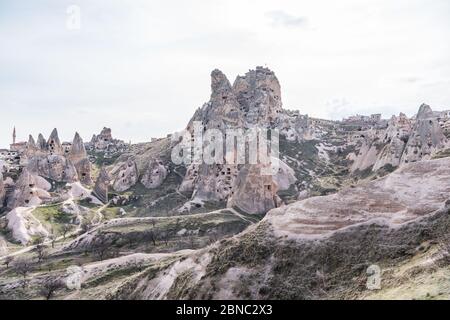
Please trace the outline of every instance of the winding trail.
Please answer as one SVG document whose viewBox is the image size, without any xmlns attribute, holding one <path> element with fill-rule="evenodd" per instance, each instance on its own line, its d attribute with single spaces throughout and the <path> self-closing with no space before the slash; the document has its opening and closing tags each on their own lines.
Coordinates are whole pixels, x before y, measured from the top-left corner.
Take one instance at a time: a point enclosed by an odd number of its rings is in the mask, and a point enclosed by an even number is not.
<svg viewBox="0 0 450 320">
<path fill-rule="evenodd" d="M 57 242 L 73 236 L 77 236 L 82 230 L 81 226 L 82 224 L 82 219 L 79 219 L 80 223 L 78 224 L 76 229 L 68 233 L 64 236 L 60 236 L 55 239 L 51 239 L 45 240 L 42 244 L 47 246 L 52 244 L 52 242 Z M 9 257 L 13 257 L 27 253 L 35 249 L 38 245 L 30 245 L 24 248 L 9 254 L 0 257 L 0 261 L 1 261 Z M 99 218 L 99 220 L 95 226 L 99 227 L 103 218 L 103 214 L 101 212 L 109 206 L 111 202 L 109 202 L 104 205 L 96 210 L 96 213 Z M 73 196 L 63 202 L 62 203 L 69 201 L 73 201 Z M 37 207 L 29 208 L 33 210 Z"/>
</svg>

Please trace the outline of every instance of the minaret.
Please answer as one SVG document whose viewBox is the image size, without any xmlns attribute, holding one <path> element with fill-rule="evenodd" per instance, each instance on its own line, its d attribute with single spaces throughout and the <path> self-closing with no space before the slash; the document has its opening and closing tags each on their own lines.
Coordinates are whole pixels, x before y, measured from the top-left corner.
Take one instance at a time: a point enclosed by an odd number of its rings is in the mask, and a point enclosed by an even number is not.
<svg viewBox="0 0 450 320">
<path fill-rule="evenodd" d="M 16 144 L 16 129 L 14 125 L 13 132 L 13 144 Z"/>
</svg>

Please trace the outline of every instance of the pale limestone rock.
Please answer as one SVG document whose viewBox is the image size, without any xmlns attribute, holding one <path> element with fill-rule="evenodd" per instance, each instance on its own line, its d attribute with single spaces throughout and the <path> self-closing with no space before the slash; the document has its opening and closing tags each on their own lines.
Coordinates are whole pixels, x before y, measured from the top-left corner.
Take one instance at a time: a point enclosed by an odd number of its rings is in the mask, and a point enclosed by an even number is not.
<svg viewBox="0 0 450 320">
<path fill-rule="evenodd" d="M 0 257 L 1 257 L 8 254 L 8 249 L 7 244 L 3 237 L 0 234 Z"/>
<path fill-rule="evenodd" d="M 208 200 L 219 201 L 226 200 L 232 194 L 235 181 L 237 174 L 237 165 L 209 165 L 203 164 L 199 166 L 199 175 L 193 195 L 193 198 L 201 200 Z"/>
<path fill-rule="evenodd" d="M 48 149 L 50 153 L 50 155 L 63 155 L 64 153 L 61 143 L 59 138 L 57 129 L 55 128 L 52 132 L 47 142 Z"/>
<path fill-rule="evenodd" d="M 429 105 L 422 104 L 417 114 L 413 128 L 405 148 L 403 155 L 401 159 L 401 163 L 407 163 L 419 161 L 423 159 L 430 159 L 435 152 L 445 147 L 448 143 L 443 133 L 436 116 L 435 117 Z"/>
<path fill-rule="evenodd" d="M 91 168 L 91 164 L 87 156 L 87 153 L 82 139 L 78 133 L 76 133 L 72 143 L 72 147 L 70 152 L 67 158 L 69 159 L 76 169 L 78 176 L 80 182 L 86 185 L 92 185 Z"/>
<path fill-rule="evenodd" d="M 388 128 L 387 128 L 382 141 L 386 144 L 381 151 L 374 166 L 372 170 L 375 171 L 387 165 L 394 167 L 399 166 L 401 158 L 410 135 L 411 131 L 411 120 L 407 118 L 405 114 L 401 113 L 398 117 L 394 116 L 391 119 L 388 124 Z"/>
<path fill-rule="evenodd" d="M 7 227 L 12 231 L 12 235 L 15 240 L 20 241 L 24 245 L 28 244 L 34 236 L 48 237 L 49 233 L 42 225 L 39 220 L 34 217 L 32 212 L 35 208 L 21 207 L 17 207 L 9 212 L 6 216 L 8 223 Z"/>
<path fill-rule="evenodd" d="M 6 192 L 3 180 L 3 176 L 1 172 L 0 173 L 0 208 L 3 208 L 4 206 L 6 196 Z"/>
<path fill-rule="evenodd" d="M 8 208 L 13 209 L 19 207 L 24 207 L 35 206 L 41 204 L 43 200 L 49 199 L 51 195 L 47 192 L 50 188 L 50 185 L 42 178 L 32 174 L 26 169 L 23 169 L 22 173 L 16 183 L 12 194 L 8 200 Z"/>
<path fill-rule="evenodd" d="M 39 134 L 38 139 L 36 145 L 36 146 L 41 152 L 45 152 L 46 153 L 48 149 L 47 143 L 43 135 L 41 134 Z"/>
<path fill-rule="evenodd" d="M 248 214 L 264 214 L 269 210 L 277 207 L 281 205 L 281 201 L 277 194 L 277 186 L 271 175 L 261 175 L 262 165 L 245 165 L 239 172 L 236 182 L 236 187 L 234 192 L 227 204 L 228 207 L 236 208 Z"/>
<path fill-rule="evenodd" d="M 205 128 L 206 129 L 216 129 L 223 130 L 227 128 L 243 127 L 243 115 L 240 109 L 240 107 L 229 81 L 221 71 L 216 69 L 211 74 L 211 97 L 209 102 L 196 112 L 188 125 L 188 130 L 192 132 L 193 121 L 200 121 Z"/>
<path fill-rule="evenodd" d="M 369 168 L 375 164 L 377 160 L 378 154 L 378 150 L 376 144 L 375 146 L 369 138 L 367 141 L 364 141 L 356 157 L 355 158 L 350 170 L 353 172 L 358 171 L 356 170 L 362 171 Z"/>
<path fill-rule="evenodd" d="M 214 70 L 211 75 L 211 97 L 209 102 L 196 112 L 187 127 L 187 131 L 193 134 L 193 121 L 200 121 L 206 129 L 219 129 L 225 141 L 225 129 L 244 129 L 256 126 L 266 128 L 278 122 L 282 112 L 280 86 L 275 74 L 266 68 L 258 67 L 242 77 L 238 77 L 232 87 L 224 74 L 219 70 Z M 237 165 L 221 164 L 208 165 L 203 163 L 189 165 L 184 179 L 178 191 L 183 192 L 192 192 L 192 199 L 204 201 L 226 201 L 233 194 L 235 187 L 235 181 L 238 175 L 239 169 Z M 278 177 L 284 188 L 292 183 L 292 175 L 282 169 Z"/>
<path fill-rule="evenodd" d="M 282 112 L 281 90 L 279 82 L 277 78 L 273 72 L 267 68 L 260 67 L 256 67 L 256 70 L 251 70 L 243 76 L 238 76 L 233 85 L 233 90 L 240 105 L 240 110 L 244 113 L 245 119 L 248 125 L 270 125 L 274 123 Z"/>
<path fill-rule="evenodd" d="M 106 150 L 109 144 L 113 143 L 112 132 L 110 128 L 108 128 L 104 127 L 100 133 L 99 135 L 93 135 L 92 139 L 91 140 L 91 144 L 94 146 L 95 150 Z"/>
<path fill-rule="evenodd" d="M 159 187 L 163 183 L 166 178 L 168 173 L 167 169 L 161 161 L 154 159 L 150 159 L 148 166 L 144 174 L 141 179 L 141 183 L 148 189 L 153 189 Z"/>
<path fill-rule="evenodd" d="M 190 164 L 187 168 L 185 176 L 179 188 L 179 192 L 189 193 L 193 192 L 195 188 L 196 183 L 198 179 L 199 165 L 195 164 Z"/>
<path fill-rule="evenodd" d="M 31 158 L 28 162 L 27 169 L 34 174 L 59 182 L 73 182 L 78 181 L 78 176 L 77 171 L 72 162 L 65 157 L 61 155 L 46 155 L 42 156 L 35 156 Z"/>
<path fill-rule="evenodd" d="M 127 190 L 133 186 L 138 182 L 138 175 L 139 177 L 137 166 L 135 162 L 131 157 L 125 162 L 123 162 L 116 165 L 111 172 L 111 176 L 114 177 L 113 184 L 113 189 L 118 192 L 122 192 Z"/>
<path fill-rule="evenodd" d="M 109 187 L 111 180 L 108 173 L 104 167 L 101 168 L 100 174 L 95 184 L 93 192 L 94 196 L 95 196 L 103 203 L 107 203 L 108 201 L 108 195 Z"/>
<path fill-rule="evenodd" d="M 394 229 L 404 223 L 418 219 L 442 209 L 450 193 L 450 158 L 424 161 L 402 165 L 399 169 L 384 177 L 367 183 L 359 183 L 355 188 L 345 188 L 334 194 L 326 196 L 314 197 L 299 201 L 287 206 L 269 211 L 264 220 L 271 224 L 276 236 L 294 239 L 315 239 L 327 237 L 334 233 L 352 226 L 369 223 L 385 225 Z"/>
<path fill-rule="evenodd" d="M 26 158 L 30 158 L 34 156 L 38 150 L 38 148 L 34 139 L 32 135 L 29 135 L 29 138 L 26 146 L 25 155 Z"/>
<path fill-rule="evenodd" d="M 276 168 L 275 166 L 271 169 L 274 171 L 273 178 L 273 179 L 277 186 L 278 190 L 282 191 L 283 190 L 288 190 L 292 184 L 293 184 L 298 180 L 296 179 L 294 170 L 287 165 L 287 164 L 280 160 L 277 161 L 278 164 Z M 274 162 L 275 164 L 275 160 L 271 160 Z"/>
</svg>

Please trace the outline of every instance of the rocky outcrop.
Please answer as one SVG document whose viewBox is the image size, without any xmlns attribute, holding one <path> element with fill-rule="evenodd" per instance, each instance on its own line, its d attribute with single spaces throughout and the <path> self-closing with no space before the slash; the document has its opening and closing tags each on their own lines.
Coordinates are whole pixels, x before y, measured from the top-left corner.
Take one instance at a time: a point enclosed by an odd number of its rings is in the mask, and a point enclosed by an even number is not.
<svg viewBox="0 0 450 320">
<path fill-rule="evenodd" d="M 126 161 L 118 164 L 114 167 L 110 173 L 113 178 L 114 176 L 113 185 L 113 189 L 117 192 L 122 192 L 127 190 L 133 186 L 138 182 L 139 173 L 138 172 L 137 166 L 135 162 L 131 157 Z"/>
<path fill-rule="evenodd" d="M 0 257 L 1 257 L 8 254 L 8 247 L 6 242 L 2 236 L 0 234 Z"/>
<path fill-rule="evenodd" d="M 287 190 L 298 180 L 295 176 L 295 171 L 291 168 L 285 163 L 279 159 L 277 168 L 273 168 L 275 171 L 273 175 L 273 179 L 277 186 L 277 190 Z"/>
<path fill-rule="evenodd" d="M 59 138 L 57 129 L 55 127 L 52 132 L 47 142 L 47 144 L 50 155 L 63 155 L 64 153 L 61 143 Z"/>
<path fill-rule="evenodd" d="M 99 199 L 102 203 L 107 203 L 108 201 L 108 196 L 110 181 L 111 183 L 110 178 L 108 173 L 104 167 L 101 168 L 100 174 L 96 181 L 93 192 L 93 195 Z"/>
<path fill-rule="evenodd" d="M 401 159 L 401 163 L 407 163 L 419 161 L 423 159 L 430 159 L 433 154 L 447 145 L 447 140 L 444 135 L 441 127 L 436 116 L 433 113 L 429 105 L 423 104 L 420 108 L 416 117 L 414 125 Z"/>
<path fill-rule="evenodd" d="M 35 156 L 31 158 L 28 162 L 27 169 L 34 174 L 59 182 L 73 182 L 78 181 L 78 176 L 77 171 L 72 162 L 65 157 L 61 155 L 49 155 L 45 156 Z"/>
<path fill-rule="evenodd" d="M 26 158 L 30 158 L 34 156 L 38 151 L 39 149 L 32 135 L 29 135 L 29 138 L 26 146 L 25 155 Z"/>
<path fill-rule="evenodd" d="M 238 76 L 233 85 L 233 90 L 240 105 L 240 109 L 244 114 L 246 122 L 249 126 L 256 125 L 271 125 L 275 123 L 282 112 L 281 89 L 278 80 L 273 71 L 263 67 L 256 67 L 256 69 L 248 72 L 243 76 Z"/>
<path fill-rule="evenodd" d="M 47 192 L 51 189 L 51 185 L 44 179 L 31 173 L 27 169 L 23 169 L 23 170 L 15 185 L 14 190 L 12 194 L 8 199 L 8 208 L 13 209 L 19 207 L 24 207 L 35 206 L 41 204 L 43 200 L 49 199 L 51 195 Z"/>
<path fill-rule="evenodd" d="M 376 162 L 373 167 L 373 171 L 379 170 L 381 168 L 388 165 L 394 167 L 399 166 L 405 147 L 411 133 L 411 121 L 404 113 L 400 113 L 399 117 L 393 116 L 389 122 L 383 138 L 383 143 L 386 144 L 381 151 L 378 157 Z"/>
<path fill-rule="evenodd" d="M 196 181 L 196 186 L 192 197 L 203 201 L 225 201 L 232 195 L 235 182 L 238 172 L 237 165 L 212 165 L 202 164 L 197 167 L 199 175 Z"/>
<path fill-rule="evenodd" d="M 271 175 L 263 175 L 262 171 L 263 167 L 262 165 L 245 165 L 239 172 L 236 181 L 236 185 L 232 195 L 228 202 L 228 207 L 236 208 L 248 214 L 264 214 L 269 210 L 277 207 L 281 205 L 281 201 L 277 194 L 277 186 Z"/>
<path fill-rule="evenodd" d="M 8 223 L 7 227 L 11 230 L 13 238 L 18 241 L 23 245 L 28 244 L 32 239 L 32 237 L 48 237 L 49 233 L 43 226 L 40 221 L 33 216 L 32 212 L 34 208 L 21 207 L 17 207 L 9 212 L 6 216 Z"/>
<path fill-rule="evenodd" d="M 0 209 L 4 207 L 6 196 L 6 192 L 3 180 L 3 176 L 1 172 L 0 173 Z"/>
<path fill-rule="evenodd" d="M 221 71 L 216 69 L 211 74 L 211 97 L 209 102 L 196 112 L 188 125 L 188 130 L 192 132 L 193 121 L 200 121 L 203 126 L 207 129 L 216 129 L 223 130 L 229 128 L 243 127 L 243 115 L 240 109 L 239 103 L 237 100 L 230 83 L 226 77 Z"/>
<path fill-rule="evenodd" d="M 146 170 L 141 179 L 141 183 L 148 189 L 153 189 L 159 187 L 163 183 L 167 176 L 168 172 L 162 161 L 155 159 L 150 159 L 148 166 Z"/>
<path fill-rule="evenodd" d="M 112 133 L 112 129 L 104 127 L 98 136 L 94 134 L 90 142 L 86 144 L 86 148 L 90 151 L 103 154 L 105 156 L 109 157 L 125 151 L 129 147 L 123 141 L 113 138 Z"/>
<path fill-rule="evenodd" d="M 105 150 L 108 146 L 113 140 L 112 136 L 112 132 L 110 128 L 108 128 L 104 127 L 101 132 L 97 135 L 93 135 L 93 136 L 90 143 L 91 143 L 96 150 Z"/>
<path fill-rule="evenodd" d="M 256 127 L 264 128 L 273 127 L 280 121 L 282 114 L 282 107 L 280 87 L 278 80 L 273 72 L 266 68 L 257 66 L 256 70 L 251 70 L 244 76 L 238 76 L 232 87 L 224 74 L 219 70 L 214 70 L 211 74 L 211 97 L 209 102 L 196 112 L 187 127 L 187 131 L 191 133 L 194 140 L 193 127 L 195 121 L 199 121 L 204 126 L 204 130 L 213 129 L 219 129 L 225 138 L 225 129 L 246 129 Z M 237 187 L 235 181 L 241 169 L 235 164 L 215 164 L 211 165 L 194 163 L 188 166 L 184 180 L 180 187 L 180 192 L 193 192 L 192 197 L 200 200 L 225 201 L 235 192 Z M 290 178 L 286 178 L 287 171 L 283 169 L 277 177 L 286 189 L 295 179 L 289 171 Z M 274 208 L 274 204 L 270 205 L 266 203 L 260 207 Z M 246 178 L 248 173 L 242 173 L 241 180 Z M 247 187 L 253 186 L 253 182 L 248 182 Z M 238 195 L 234 199 L 240 204 Z M 254 193 L 259 194 L 262 189 Z M 274 202 L 273 198 L 267 202 Z M 246 185 L 242 181 L 240 185 Z M 284 169 L 289 168 L 285 165 Z"/>
<path fill-rule="evenodd" d="M 78 133 L 76 133 L 72 143 L 72 146 L 68 158 L 74 166 L 77 172 L 79 181 L 86 185 L 92 185 L 91 168 L 91 164 L 87 156 L 87 153 L 82 139 Z"/>
<path fill-rule="evenodd" d="M 43 135 L 41 134 L 39 134 L 36 145 L 39 150 L 43 152 L 46 152 L 48 148 L 47 143 Z"/>
</svg>

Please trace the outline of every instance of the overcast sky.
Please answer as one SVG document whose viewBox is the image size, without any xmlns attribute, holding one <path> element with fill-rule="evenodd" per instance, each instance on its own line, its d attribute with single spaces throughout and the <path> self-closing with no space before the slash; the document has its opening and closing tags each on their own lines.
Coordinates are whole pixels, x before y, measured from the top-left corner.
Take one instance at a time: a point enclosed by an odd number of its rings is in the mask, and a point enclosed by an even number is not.
<svg viewBox="0 0 450 320">
<path fill-rule="evenodd" d="M 50 1 L 0 0 L 0 147 L 10 144 L 12 127 L 16 124 L 19 140 L 25 140 L 30 132 L 36 137 L 41 131 L 47 138 L 53 127 L 58 127 L 62 140 L 70 140 L 76 130 L 87 140 L 104 126 L 112 127 L 114 137 L 133 142 L 146 141 L 184 128 L 194 111 L 210 98 L 210 72 L 215 68 L 221 69 L 231 81 L 259 64 L 273 69 L 281 82 L 284 108 L 299 110 L 312 116 L 336 119 L 356 113 L 383 113 L 384 118 L 401 111 L 413 115 L 422 102 L 428 102 L 435 110 L 450 108 L 450 0 L 398 0 L 280 1 L 210 0 L 168 1 L 142 0 L 124 1 L 116 0 Z M 81 11 L 81 29 L 67 28 L 71 16 L 66 10 L 71 5 L 77 5 Z"/>
</svg>

